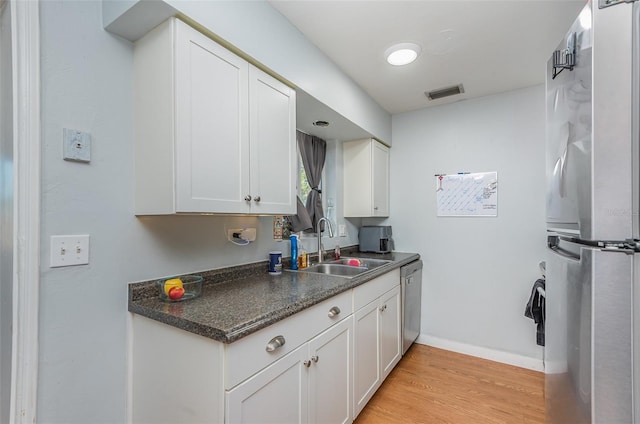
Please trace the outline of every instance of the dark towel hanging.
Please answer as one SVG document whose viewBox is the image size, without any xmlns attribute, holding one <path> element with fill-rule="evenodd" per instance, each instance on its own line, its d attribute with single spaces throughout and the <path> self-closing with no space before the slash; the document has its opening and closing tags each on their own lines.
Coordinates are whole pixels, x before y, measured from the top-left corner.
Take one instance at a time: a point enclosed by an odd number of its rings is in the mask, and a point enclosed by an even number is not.
<svg viewBox="0 0 640 424">
<path fill-rule="evenodd" d="M 541 288 L 544 292 L 545 288 L 545 279 L 539 279 L 534 282 L 529 300 L 526 305 L 524 315 L 529 318 L 533 319 L 537 326 L 536 335 L 536 343 L 541 346 L 545 346 L 545 296 L 543 296 L 537 288 Z"/>
</svg>

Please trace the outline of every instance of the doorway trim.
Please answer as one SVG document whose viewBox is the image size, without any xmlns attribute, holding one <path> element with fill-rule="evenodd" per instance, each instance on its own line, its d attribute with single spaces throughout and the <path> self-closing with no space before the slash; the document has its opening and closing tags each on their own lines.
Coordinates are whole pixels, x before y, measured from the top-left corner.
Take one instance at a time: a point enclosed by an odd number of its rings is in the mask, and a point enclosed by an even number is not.
<svg viewBox="0 0 640 424">
<path fill-rule="evenodd" d="M 38 367 L 38 342 L 40 251 L 41 133 L 40 108 L 40 44 L 39 1 L 11 0 L 11 6 L 14 118 L 14 200 L 13 319 L 10 423 L 36 423 Z"/>
</svg>

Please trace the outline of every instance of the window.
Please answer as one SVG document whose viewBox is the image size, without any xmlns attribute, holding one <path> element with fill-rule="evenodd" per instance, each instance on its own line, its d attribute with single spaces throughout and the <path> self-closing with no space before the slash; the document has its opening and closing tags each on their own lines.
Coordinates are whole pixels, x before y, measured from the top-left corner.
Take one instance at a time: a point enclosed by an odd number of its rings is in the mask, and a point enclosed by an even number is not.
<svg viewBox="0 0 640 424">
<path fill-rule="evenodd" d="M 309 184 L 302 160 L 300 153 L 298 151 L 298 163 L 297 186 L 297 194 L 301 200 L 302 204 L 306 206 L 307 198 L 312 189 Z M 310 232 L 302 234 L 302 237 L 308 237 L 312 236 L 315 237 L 315 230 L 310 230 Z M 324 185 L 325 175 L 325 169 L 323 169 L 321 182 L 320 183 L 320 191 Z M 324 192 L 322 196 L 323 208 L 327 210 L 326 202 Z"/>
<path fill-rule="evenodd" d="M 298 195 L 305 206 L 306 204 L 307 198 L 310 192 L 311 192 L 311 188 L 308 182 L 307 177 L 302 160 L 300 153 L 298 151 L 298 179 L 297 183 L 298 191 Z"/>
</svg>

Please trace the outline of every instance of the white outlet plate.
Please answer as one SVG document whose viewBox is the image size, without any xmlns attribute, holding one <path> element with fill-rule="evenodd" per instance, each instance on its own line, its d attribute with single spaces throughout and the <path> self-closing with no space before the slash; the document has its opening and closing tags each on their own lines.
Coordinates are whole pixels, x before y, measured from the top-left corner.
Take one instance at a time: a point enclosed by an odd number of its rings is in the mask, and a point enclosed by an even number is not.
<svg viewBox="0 0 640 424">
<path fill-rule="evenodd" d="M 245 228 L 242 233 L 241 236 L 242 239 L 252 242 L 256 240 L 256 228 Z"/>
<path fill-rule="evenodd" d="M 88 163 L 91 159 L 91 135 L 88 133 L 76 130 L 64 128 L 63 131 L 63 160 L 83 162 Z"/>
<path fill-rule="evenodd" d="M 339 237 L 346 237 L 346 225 L 342 224 L 341 223 L 338 227 L 338 233 Z"/>
<path fill-rule="evenodd" d="M 89 235 L 61 235 L 57 236 L 51 236 L 50 267 L 59 267 L 89 264 Z"/>
</svg>

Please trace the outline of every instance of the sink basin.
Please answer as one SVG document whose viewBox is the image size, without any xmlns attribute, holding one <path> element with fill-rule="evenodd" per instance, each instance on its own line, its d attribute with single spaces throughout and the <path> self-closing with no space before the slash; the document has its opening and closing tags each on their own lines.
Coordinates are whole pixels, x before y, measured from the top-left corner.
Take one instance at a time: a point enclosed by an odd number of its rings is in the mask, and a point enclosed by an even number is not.
<svg viewBox="0 0 640 424">
<path fill-rule="evenodd" d="M 339 259 L 327 262 L 327 263 L 332 264 L 341 264 L 351 266 L 361 267 L 365 267 L 369 269 L 372 269 L 386 264 L 392 262 L 391 260 L 376 259 L 368 258 L 344 257 Z"/>
<path fill-rule="evenodd" d="M 391 262 L 390 260 L 386 260 L 366 258 L 355 258 L 345 257 L 339 259 L 314 265 L 310 267 L 300 270 L 300 272 L 319 273 L 323 274 L 347 277 L 353 277 L 373 269 Z"/>
<path fill-rule="evenodd" d="M 342 264 L 332 263 L 320 263 L 307 268 L 300 270 L 302 272 L 317 273 L 340 276 L 351 277 L 358 275 L 369 270 L 369 268 L 361 266 L 354 266 Z"/>
</svg>

